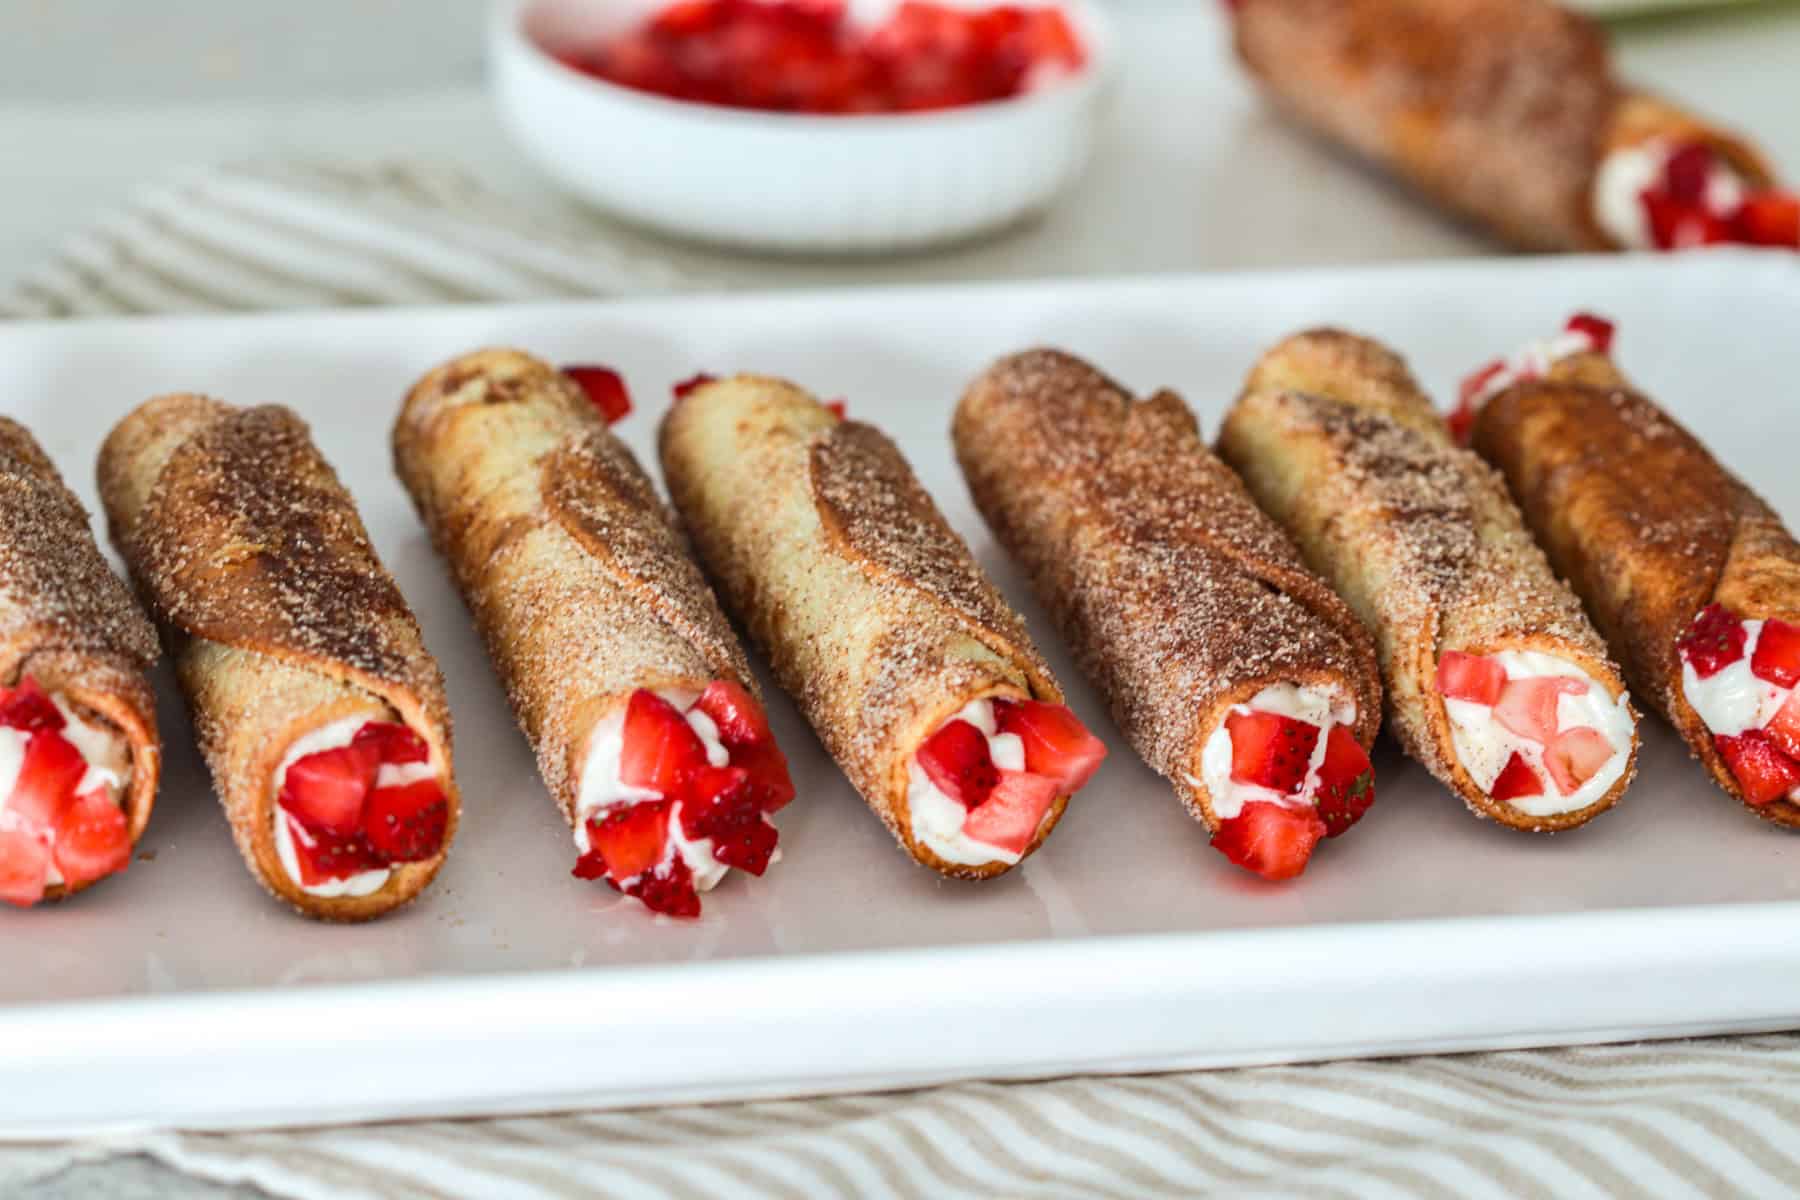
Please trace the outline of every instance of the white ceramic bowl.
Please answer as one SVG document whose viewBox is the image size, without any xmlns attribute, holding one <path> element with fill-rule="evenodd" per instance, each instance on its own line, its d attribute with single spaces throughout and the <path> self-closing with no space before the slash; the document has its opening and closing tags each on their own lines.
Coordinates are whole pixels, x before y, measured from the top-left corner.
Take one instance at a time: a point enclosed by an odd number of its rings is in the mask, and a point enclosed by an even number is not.
<svg viewBox="0 0 1800 1200">
<path fill-rule="evenodd" d="M 540 47 L 588 43 L 630 26 L 663 4 L 657 0 L 496 0 L 490 30 L 492 84 L 503 120 L 532 160 L 574 193 L 629 220 L 684 236 L 745 247 L 790 251 L 865 252 L 922 246 L 999 228 L 1045 206 L 1085 165 L 1096 133 L 1102 89 L 1114 56 L 1110 25 L 1087 0 L 1059 0 L 1088 50 L 1085 67 L 1059 84 L 1006 100 L 922 114 L 821 116 L 770 113 L 671 100 L 594 79 L 563 65 Z"/>
</svg>

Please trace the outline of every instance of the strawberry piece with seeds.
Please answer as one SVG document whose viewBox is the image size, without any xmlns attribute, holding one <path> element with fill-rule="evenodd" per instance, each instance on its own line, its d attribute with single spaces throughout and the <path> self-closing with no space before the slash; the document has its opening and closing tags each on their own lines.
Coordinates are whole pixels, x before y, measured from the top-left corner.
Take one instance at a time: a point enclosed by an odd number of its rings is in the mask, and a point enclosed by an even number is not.
<svg viewBox="0 0 1800 1200">
<path fill-rule="evenodd" d="M 716 381 L 716 377 L 704 372 L 700 372 L 674 384 L 672 388 L 673 399 L 677 401 L 683 399 L 692 392 L 705 385 Z"/>
<path fill-rule="evenodd" d="M 1507 802 L 1524 797 L 1541 796 L 1545 790 L 1542 779 L 1516 750 L 1509 758 L 1490 790 L 1490 795 L 1495 801 Z"/>
<path fill-rule="evenodd" d="M 1779 620 L 1771 619 L 1764 623 L 1751 658 L 1751 673 L 1757 677 L 1783 688 L 1790 688 L 1800 681 L 1800 628 Z"/>
<path fill-rule="evenodd" d="M 679 813 L 681 828 L 689 840 L 725 838 L 752 822 L 760 823 L 763 811 L 751 793 L 749 772 L 739 767 L 714 768 L 709 765 L 700 769 L 690 780 L 681 798 Z"/>
<path fill-rule="evenodd" d="M 1023 744 L 1026 771 L 1054 780 L 1063 792 L 1072 794 L 1083 786 L 1099 767 L 1107 753 L 1105 745 L 1090 733 L 1070 709 L 1063 705 L 1031 700 L 994 700 L 993 707 L 998 732 L 1017 734 Z"/>
<path fill-rule="evenodd" d="M 1734 235 L 1746 244 L 1800 249 L 1800 195 L 1768 190 L 1748 197 L 1733 218 Z"/>
<path fill-rule="evenodd" d="M 1436 678 L 1436 688 L 1443 697 L 1489 706 L 1497 704 L 1507 681 L 1504 667 L 1494 658 L 1447 650 L 1439 659 Z"/>
<path fill-rule="evenodd" d="M 1290 879 L 1302 873 L 1316 844 L 1327 832 L 1326 824 L 1313 809 L 1297 809 L 1266 801 L 1251 801 L 1237 815 L 1224 821 L 1212 837 L 1211 844 L 1235 864 L 1269 880 L 1276 881 Z"/>
<path fill-rule="evenodd" d="M 362 815 L 363 834 L 373 852 L 388 862 L 417 862 L 433 858 L 442 848 L 448 824 L 448 804 L 443 790 L 437 779 L 424 779 L 409 784 L 378 788 L 369 793 Z"/>
<path fill-rule="evenodd" d="M 42 730 L 60 731 L 66 725 L 62 714 L 33 678 L 26 676 L 16 688 L 10 690 L 0 689 L 0 726 L 27 732 L 36 732 Z"/>
<path fill-rule="evenodd" d="M 698 894 L 693 884 L 691 871 L 678 856 L 668 862 L 649 871 L 621 889 L 626 893 L 638 899 L 653 911 L 678 918 L 694 918 L 700 916 L 701 906 Z"/>
<path fill-rule="evenodd" d="M 55 866 L 70 887 L 83 885 L 128 868 L 132 849 L 127 818 L 118 803 L 101 787 L 74 798 L 59 814 L 52 851 Z"/>
<path fill-rule="evenodd" d="M 574 872 L 579 878 L 590 879 L 604 876 L 619 887 L 654 868 L 664 857 L 668 841 L 668 824 L 672 804 L 668 801 L 644 801 L 615 809 L 589 819 L 590 850 L 578 863 Z"/>
<path fill-rule="evenodd" d="M 1319 770 L 1319 783 L 1315 795 L 1317 810 L 1326 827 L 1326 837 L 1339 836 L 1362 818 L 1375 799 L 1373 770 L 1369 757 L 1348 726 L 1334 724 L 1327 735 L 1326 752 Z"/>
<path fill-rule="evenodd" d="M 1547 745 L 1556 737 L 1558 729 L 1558 706 L 1560 695 L 1580 696 L 1587 693 L 1589 685 L 1584 681 L 1564 676 L 1544 676 L 1507 681 L 1494 708 L 1494 717 L 1502 726 L 1520 737 Z"/>
<path fill-rule="evenodd" d="M 1741 620 L 1721 603 L 1706 606 L 1697 616 L 1693 624 L 1677 643 L 1678 653 L 1695 671 L 1699 678 L 1707 678 L 1744 657 L 1748 634 Z"/>
<path fill-rule="evenodd" d="M 629 699 L 623 724 L 620 777 L 627 785 L 656 791 L 665 797 L 677 796 L 691 774 L 707 763 L 704 745 L 681 712 L 653 692 L 639 688 Z"/>
<path fill-rule="evenodd" d="M 371 742 L 354 743 L 307 755 L 291 763 L 285 772 L 278 804 L 313 832 L 343 838 L 354 834 L 361 828 L 363 809 L 379 768 L 376 748 Z"/>
<path fill-rule="evenodd" d="M 357 747 L 370 747 L 378 765 L 403 765 L 428 762 L 430 756 L 429 747 L 422 737 L 403 723 L 369 721 L 356 732 L 351 744 Z"/>
<path fill-rule="evenodd" d="M 1800 783 L 1800 763 L 1783 753 L 1765 732 L 1752 730 L 1738 736 L 1715 736 L 1715 745 L 1743 790 L 1745 803 L 1760 807 L 1790 794 Z"/>
<path fill-rule="evenodd" d="M 7 808 L 29 831 L 48 832 L 55 828 L 60 813 L 73 798 L 75 789 L 87 770 L 87 763 L 77 748 L 56 730 L 44 729 L 30 735 Z"/>
<path fill-rule="evenodd" d="M 0 825 L 0 901 L 23 907 L 31 906 L 43 898 L 51 860 L 51 851 L 46 837 L 43 833 L 14 825 Z"/>
<path fill-rule="evenodd" d="M 310 887 L 337 881 L 368 871 L 382 869 L 387 865 L 372 851 L 367 842 L 360 834 L 342 836 L 310 830 L 291 815 L 287 815 L 288 828 L 298 864 L 301 884 Z"/>
<path fill-rule="evenodd" d="M 747 688 L 733 680 L 722 679 L 711 682 L 693 705 L 713 720 L 719 731 L 720 740 L 727 748 L 761 744 L 771 740 L 772 736 L 764 711 Z"/>
<path fill-rule="evenodd" d="M 1615 333 L 1615 327 L 1612 322 L 1590 313 L 1580 312 L 1570 317 L 1565 327 L 1566 331 L 1585 335 L 1592 344 L 1592 352 L 1604 355 L 1610 352 Z"/>
<path fill-rule="evenodd" d="M 924 773 L 941 792 L 972 810 L 984 805 L 1001 780 L 1001 774 L 993 764 L 987 740 L 980 730 L 968 721 L 954 718 L 942 727 L 916 751 L 915 758 Z"/>
<path fill-rule="evenodd" d="M 713 857 L 721 863 L 759 877 L 763 874 L 772 858 L 778 842 L 778 832 L 770 822 L 759 816 L 755 821 L 747 823 L 736 829 L 728 836 L 714 841 Z"/>
<path fill-rule="evenodd" d="M 1543 762 L 1558 792 L 1565 797 L 1572 795 L 1599 772 L 1614 755 L 1612 744 L 1598 730 L 1587 727 L 1576 727 L 1560 734 L 1544 749 Z"/>
<path fill-rule="evenodd" d="M 589 365 L 571 365 L 562 368 L 563 373 L 581 388 L 587 397 L 608 424 L 614 424 L 630 413 L 632 406 L 626 385 L 618 372 L 605 366 Z"/>
<path fill-rule="evenodd" d="M 1281 715 L 1253 710 L 1249 713 L 1231 712 L 1225 720 L 1232 747 L 1231 780 L 1258 785 L 1285 794 L 1296 794 L 1303 785 L 1320 732 L 1319 726 Z"/>
<path fill-rule="evenodd" d="M 1055 780 L 1032 773 L 1006 772 L 985 802 L 971 811 L 965 819 L 962 832 L 974 841 L 1014 854 L 1022 854 L 1033 840 L 1045 814 L 1057 797 L 1059 788 Z"/>
<path fill-rule="evenodd" d="M 1800 691 L 1793 693 L 1767 724 L 1763 731 L 1785 755 L 1800 762 Z"/>
</svg>

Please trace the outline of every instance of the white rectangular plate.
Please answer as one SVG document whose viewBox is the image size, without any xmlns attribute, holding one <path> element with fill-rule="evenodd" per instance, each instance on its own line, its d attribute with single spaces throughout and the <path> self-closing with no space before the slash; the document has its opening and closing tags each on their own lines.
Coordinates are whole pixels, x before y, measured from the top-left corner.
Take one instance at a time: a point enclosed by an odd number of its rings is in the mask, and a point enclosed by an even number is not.
<svg viewBox="0 0 1800 1200">
<path fill-rule="evenodd" d="M 1039 343 L 1086 355 L 1136 389 L 1179 388 L 1211 431 L 1256 354 L 1286 332 L 1329 321 L 1390 340 L 1441 398 L 1463 372 L 1589 307 L 1619 319 L 1622 364 L 1788 515 L 1800 515 L 1800 259 L 1729 251 L 1684 257 L 1545 260 L 1127 281 L 0 328 L 0 399 L 35 429 L 72 483 L 91 500 L 94 453 L 109 426 L 148 394 L 179 389 L 296 407 L 357 498 L 377 544 L 415 608 L 449 681 L 466 815 L 445 871 L 419 904 L 364 928 L 317 926 L 272 904 L 240 865 L 166 672 L 161 680 L 169 761 L 156 815 L 131 871 L 63 906 L 0 913 L 0 1133 L 17 1136 L 145 1125 L 229 1126 L 879 1088 L 956 1078 L 1138 1070 L 1778 1027 L 1794 1019 L 1800 984 L 1800 839 L 1758 822 L 1713 787 L 1668 730 L 1647 719 L 1640 778 L 1618 808 L 1583 830 L 1550 838 L 1515 834 L 1480 821 L 1386 743 L 1377 753 L 1379 804 L 1350 836 L 1325 844 L 1297 884 L 1269 886 L 1230 866 L 1124 743 L 970 505 L 944 434 L 959 389 L 994 356 Z M 462 608 L 389 468 L 388 427 L 400 396 L 421 371 L 458 352 L 500 342 L 623 370 L 639 405 L 620 430 L 654 470 L 653 429 L 672 382 L 701 369 L 787 374 L 894 434 L 943 508 L 1026 616 L 1081 713 L 1115 751 L 1041 852 L 999 882 L 945 883 L 901 854 L 779 695 L 771 713 L 801 792 L 781 818 L 784 859 L 763 881 L 735 877 L 709 896 L 698 924 L 655 919 L 601 887 L 571 879 L 572 839 L 540 782 Z"/>
</svg>

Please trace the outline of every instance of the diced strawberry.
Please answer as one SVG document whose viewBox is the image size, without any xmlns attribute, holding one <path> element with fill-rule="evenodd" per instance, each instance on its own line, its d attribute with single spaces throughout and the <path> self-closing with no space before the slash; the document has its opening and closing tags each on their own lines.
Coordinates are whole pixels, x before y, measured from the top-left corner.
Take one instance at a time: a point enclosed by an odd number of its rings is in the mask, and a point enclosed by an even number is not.
<svg viewBox="0 0 1800 1200">
<path fill-rule="evenodd" d="M 1558 792 L 1564 796 L 1570 796 L 1595 775 L 1614 755 L 1613 747 L 1599 730 L 1587 727 L 1577 727 L 1561 733 L 1544 749 L 1543 762 Z"/>
<path fill-rule="evenodd" d="M 1297 793 L 1303 785 L 1320 732 L 1318 726 L 1281 715 L 1253 710 L 1248 713 L 1231 712 L 1225 722 L 1231 742 L 1233 754 L 1230 778 L 1237 782 L 1254 784 L 1287 794 Z"/>
<path fill-rule="evenodd" d="M 342 836 L 309 830 L 297 820 L 288 815 L 288 826 L 300 871 L 300 883 L 305 886 L 314 886 L 350 877 L 364 872 L 383 868 L 386 864 L 375 854 L 361 835 Z"/>
<path fill-rule="evenodd" d="M 764 711 L 747 688 L 733 680 L 719 679 L 709 684 L 695 703 L 695 707 L 712 719 L 719 731 L 720 742 L 729 748 L 761 744 L 770 740 L 772 736 Z"/>
<path fill-rule="evenodd" d="M 748 771 L 739 767 L 714 768 L 709 765 L 701 768 L 690 779 L 680 798 L 680 821 L 683 832 L 691 840 L 726 837 L 739 828 L 753 822 L 760 822 L 763 812 L 751 794 Z"/>
<path fill-rule="evenodd" d="M 1800 195 L 1769 190 L 1748 197 L 1733 218 L 1734 232 L 1739 240 L 1754 245 L 1800 248 Z"/>
<path fill-rule="evenodd" d="M 784 754 L 772 740 L 765 744 L 731 749 L 731 760 L 734 766 L 742 767 L 749 773 L 751 793 L 764 812 L 772 814 L 779 811 L 795 798 L 796 792 Z"/>
<path fill-rule="evenodd" d="M 1445 697 L 1490 706 L 1498 702 L 1507 680 L 1504 668 L 1495 658 L 1448 650 L 1439 659 L 1436 678 L 1436 690 Z"/>
<path fill-rule="evenodd" d="M 1710 180 L 1716 168 L 1716 159 L 1711 147 L 1703 143 L 1690 143 L 1680 147 L 1669 156 L 1664 166 L 1664 190 L 1671 199 L 1680 204 L 1691 206 L 1703 206 Z"/>
<path fill-rule="evenodd" d="M 682 713 L 648 689 L 637 689 L 629 699 L 623 725 L 620 775 L 623 782 L 631 786 L 653 790 L 666 797 L 675 796 L 693 772 L 706 764 L 705 747 Z"/>
<path fill-rule="evenodd" d="M 1544 788 L 1542 779 L 1516 750 L 1509 758 L 1490 790 L 1491 797 L 1497 801 L 1508 802 L 1518 798 L 1543 795 Z"/>
<path fill-rule="evenodd" d="M 632 406 L 626 385 L 618 372 L 608 367 L 592 365 L 571 365 L 562 368 L 564 374 L 580 387 L 608 424 L 614 424 L 630 413 Z"/>
<path fill-rule="evenodd" d="M 676 383 L 672 387 L 673 399 L 678 401 L 684 398 L 692 392 L 705 385 L 716 381 L 716 377 L 703 371 Z"/>
<path fill-rule="evenodd" d="M 1266 801 L 1253 801 L 1246 804 L 1237 815 L 1224 821 L 1212 837 L 1211 844 L 1235 864 L 1269 880 L 1286 880 L 1302 874 L 1316 844 L 1328 832 L 1325 823 L 1312 809 L 1297 809 Z"/>
<path fill-rule="evenodd" d="M 1763 729 L 1779 749 L 1790 758 L 1800 761 L 1800 691 L 1795 691 Z"/>
<path fill-rule="evenodd" d="M 1681 249 L 1730 241 L 1733 231 L 1730 223 L 1712 214 L 1703 207 L 1683 203 L 1659 191 L 1647 190 L 1640 196 L 1649 220 L 1653 244 L 1659 249 Z"/>
<path fill-rule="evenodd" d="M 57 869 L 70 886 L 79 886 L 127 869 L 132 849 L 127 818 L 120 806 L 102 787 L 74 798 L 60 813 L 53 845 L 53 856 Z"/>
<path fill-rule="evenodd" d="M 916 753 L 916 760 L 931 782 L 943 793 L 970 809 L 975 809 L 985 804 L 1002 777 L 993 763 L 986 738 L 977 727 L 965 720 L 953 719 L 942 726 Z"/>
<path fill-rule="evenodd" d="M 1751 660 L 1752 675 L 1784 688 L 1793 687 L 1800 679 L 1800 628 L 1779 620 L 1771 619 L 1764 623 Z"/>
<path fill-rule="evenodd" d="M 31 735 L 27 743 L 20 770 L 7 808 L 30 829 L 44 833 L 54 828 L 61 810 L 73 799 L 75 789 L 87 769 L 86 761 L 76 747 L 55 730 L 44 729 Z"/>
<path fill-rule="evenodd" d="M 847 401 L 841 398 L 825 402 L 824 407 L 834 416 L 840 420 L 844 420 L 847 415 Z"/>
<path fill-rule="evenodd" d="M 650 870 L 663 859 L 668 841 L 668 824 L 672 804 L 668 801 L 645 801 L 629 805 L 590 819 L 588 829 L 591 849 L 578 863 L 574 872 L 579 878 L 590 879 L 605 876 L 618 886 Z"/>
<path fill-rule="evenodd" d="M 778 832 L 769 821 L 759 816 L 756 820 L 739 827 L 728 836 L 714 841 L 713 856 L 717 861 L 755 876 L 761 876 L 767 868 L 778 843 Z"/>
<path fill-rule="evenodd" d="M 364 803 L 374 784 L 379 765 L 373 743 L 353 744 L 306 755 L 287 766 L 278 804 L 311 830 L 343 838 L 354 834 L 361 828 Z"/>
<path fill-rule="evenodd" d="M 404 723 L 371 721 L 363 725 L 354 736 L 351 745 L 372 747 L 377 764 L 402 765 L 428 762 L 430 755 L 429 748 L 424 739 Z"/>
<path fill-rule="evenodd" d="M 1518 736 L 1547 745 L 1555 738 L 1558 728 L 1558 702 L 1561 695 L 1584 695 L 1589 690 L 1586 682 L 1566 676 L 1546 676 L 1506 681 L 1500 699 L 1494 708 L 1495 721 Z"/>
<path fill-rule="evenodd" d="M 647 872 L 622 889 L 626 894 L 634 896 L 653 911 L 674 917 L 691 918 L 700 916 L 701 904 L 687 864 L 677 856 L 654 870 Z"/>
<path fill-rule="evenodd" d="M 1031 773 L 1006 772 L 983 804 L 971 811 L 965 819 L 962 832 L 974 841 L 1014 854 L 1022 854 L 1033 840 L 1044 815 L 1061 790 L 1055 780 Z"/>
<path fill-rule="evenodd" d="M 62 714 L 33 678 L 26 676 L 14 690 L 0 689 L 0 726 L 28 732 L 43 730 L 59 731 L 66 725 Z"/>
<path fill-rule="evenodd" d="M 1467 444 L 1472 433 L 1474 423 L 1479 410 L 1479 400 L 1489 383 L 1506 369 L 1506 362 L 1496 359 L 1464 378 L 1460 386 L 1458 403 L 1447 419 L 1449 430 L 1454 440 L 1460 444 Z"/>
<path fill-rule="evenodd" d="M 1592 343 L 1593 352 L 1604 355 L 1610 352 L 1615 333 L 1615 326 L 1611 321 L 1590 313 L 1580 312 L 1570 317 L 1565 326 L 1566 331 L 1586 335 Z"/>
<path fill-rule="evenodd" d="M 1681 657 L 1692 666 L 1699 678 L 1707 678 L 1744 657 L 1748 635 L 1741 619 L 1721 604 L 1714 603 L 1702 610 L 1690 628 L 1676 644 Z"/>
<path fill-rule="evenodd" d="M 1715 737 L 1715 745 L 1743 790 L 1746 804 L 1762 806 L 1788 795 L 1800 784 L 1800 763 L 1781 752 L 1771 738 L 1761 731 L 1752 730 L 1736 737 L 1723 735 Z"/>
<path fill-rule="evenodd" d="M 1030 700 L 996 700 L 993 705 L 997 730 L 1018 735 L 1023 745 L 1026 771 L 1052 779 L 1058 784 L 1062 792 L 1071 794 L 1081 788 L 1096 771 L 1107 754 L 1105 745 L 1090 733 L 1070 709 L 1062 705 Z"/>
<path fill-rule="evenodd" d="M 437 779 L 424 779 L 409 784 L 377 788 L 369 793 L 362 815 L 363 834 L 374 852 L 388 862 L 415 862 L 433 858 L 442 848 L 448 824 L 448 804 L 443 790 Z"/>
<path fill-rule="evenodd" d="M 42 900 L 52 856 L 47 838 L 43 833 L 14 825 L 0 825 L 0 901 L 23 907 L 30 906 Z"/>
<path fill-rule="evenodd" d="M 1319 785 L 1315 795 L 1317 810 L 1326 827 L 1326 836 L 1339 836 L 1362 818 L 1375 799 L 1373 770 L 1369 758 L 1349 727 L 1333 724 L 1327 737 L 1326 752 L 1319 771 Z"/>
</svg>

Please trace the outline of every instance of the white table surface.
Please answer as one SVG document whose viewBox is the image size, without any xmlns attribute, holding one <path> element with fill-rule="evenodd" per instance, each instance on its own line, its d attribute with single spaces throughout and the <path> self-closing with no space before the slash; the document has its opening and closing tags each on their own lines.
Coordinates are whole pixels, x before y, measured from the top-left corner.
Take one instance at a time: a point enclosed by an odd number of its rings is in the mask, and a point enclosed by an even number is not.
<svg viewBox="0 0 1800 1200">
<path fill-rule="evenodd" d="M 60 235 L 79 229 L 128 195 L 133 186 L 184 166 L 252 153 L 369 158 L 399 156 L 461 163 L 502 191 L 552 196 L 506 141 L 481 89 L 481 0 L 314 0 L 291 6 L 228 0 L 9 0 L 0 6 L 0 283 L 28 270 Z M 1111 130 L 1089 175 L 1042 222 L 980 244 L 909 259 L 821 263 L 751 259 L 670 246 L 670 255 L 744 282 L 768 285 L 1142 272 L 1446 257 L 1494 252 L 1492 243 L 1444 221 L 1375 177 L 1284 127 L 1260 107 L 1226 55 L 1223 23 L 1214 0 L 1117 4 L 1125 60 Z M 1791 175 L 1800 174 L 1800 3 L 1766 3 L 1628 21 L 1615 27 L 1619 56 L 1631 74 L 1752 132 Z M 225 1195 L 222 1189 L 185 1182 L 145 1160 L 76 1169 L 27 1192 L 27 1198 Z"/>
</svg>

